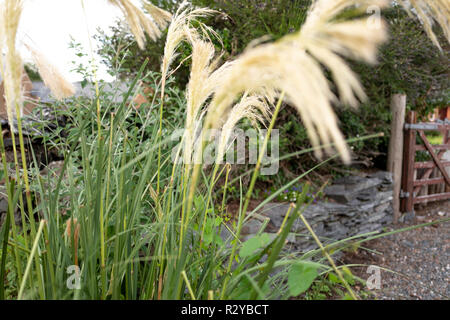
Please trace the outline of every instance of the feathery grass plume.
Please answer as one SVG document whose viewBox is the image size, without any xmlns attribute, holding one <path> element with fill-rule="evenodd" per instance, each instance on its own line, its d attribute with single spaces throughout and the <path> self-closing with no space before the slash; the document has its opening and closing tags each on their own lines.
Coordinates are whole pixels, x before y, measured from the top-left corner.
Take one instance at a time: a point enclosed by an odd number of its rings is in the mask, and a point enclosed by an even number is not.
<svg viewBox="0 0 450 320">
<path fill-rule="evenodd" d="M 161 35 L 161 31 L 162 25 L 170 20 L 170 14 L 159 8 L 153 8 L 148 3 L 144 3 L 148 9 L 151 19 L 139 8 L 133 4 L 131 0 L 109 0 L 110 3 L 118 7 L 123 13 L 132 32 L 135 37 L 139 47 L 144 50 L 145 40 L 146 40 L 145 35 L 146 32 L 153 41 L 157 40 Z"/>
<path fill-rule="evenodd" d="M 158 26 L 162 29 L 166 28 L 168 24 L 171 20 L 172 18 L 172 14 L 168 12 L 157 7 L 151 3 L 149 2 L 143 1 L 143 4 L 144 8 L 148 13 L 154 19 Z"/>
<path fill-rule="evenodd" d="M 169 25 L 161 68 L 162 75 L 161 94 L 161 99 L 163 102 L 166 82 L 171 65 L 177 56 L 176 52 L 178 48 L 183 41 L 188 41 L 191 45 L 193 49 L 192 57 L 191 74 L 187 89 L 187 107 L 186 130 L 184 137 L 184 147 L 183 158 L 185 164 L 191 164 L 193 147 L 195 143 L 195 134 L 201 118 L 200 113 L 203 104 L 211 95 L 217 86 L 222 77 L 220 75 L 226 68 L 227 64 L 213 72 L 216 65 L 217 60 L 214 61 L 215 51 L 208 33 L 215 35 L 217 34 L 209 27 L 198 21 L 199 18 L 211 15 L 216 11 L 205 8 L 200 8 L 196 9 L 192 8 L 188 2 L 184 1 L 178 9 Z M 200 30 L 201 34 L 191 26 L 194 21 Z M 202 40 L 201 35 L 207 39 Z"/>
<path fill-rule="evenodd" d="M 195 128 L 195 124 L 198 123 L 199 113 L 205 100 L 212 94 L 212 82 L 207 82 L 212 70 L 211 62 L 215 54 L 214 46 L 210 43 L 199 39 L 193 32 L 188 31 L 192 38 L 191 42 L 192 46 L 192 58 L 190 78 L 186 92 L 187 99 L 186 122 L 185 142 L 184 155 L 185 164 L 190 163 L 190 159 L 192 155 L 192 150 L 194 142 Z"/>
<path fill-rule="evenodd" d="M 16 48 L 16 38 L 24 1 L 18 0 L 5 0 L 0 6 L 0 71 L 3 78 L 8 119 L 12 131 L 14 131 L 13 121 L 16 115 L 17 111 L 22 112 L 23 105 L 22 84 L 22 73 L 23 67 L 22 60 Z"/>
<path fill-rule="evenodd" d="M 306 51 L 332 72 L 333 79 L 338 89 L 341 102 L 355 107 L 359 104 L 357 98 L 364 100 L 366 96 L 357 76 L 348 66 L 345 61 L 340 55 L 362 60 L 372 64 L 376 63 L 377 46 L 387 39 L 386 28 L 384 21 L 380 21 L 379 27 L 371 26 L 368 18 L 355 19 L 337 23 L 330 22 L 332 19 L 352 5 L 357 5 L 360 12 L 365 12 L 371 6 L 386 7 L 387 0 L 322 0 L 315 3 L 312 7 L 308 18 L 300 31 L 299 38 L 297 40 Z"/>
<path fill-rule="evenodd" d="M 45 56 L 39 51 L 28 44 L 25 44 L 26 47 L 30 52 L 32 56 L 33 60 L 44 83 L 51 91 L 55 97 L 59 100 L 75 95 L 75 88 L 72 83 L 65 79 L 64 77 L 55 66 L 51 64 Z"/>
<path fill-rule="evenodd" d="M 433 31 L 433 25 L 435 21 L 440 25 L 448 42 L 450 43 L 450 1 L 446 0 L 399 0 L 400 3 L 411 16 L 412 8 L 414 8 L 418 17 L 420 18 L 429 37 L 436 46 L 442 51 L 442 49 L 440 45 L 437 37 Z"/>
<path fill-rule="evenodd" d="M 0 49 L 3 51 L 0 51 L 0 63 L 2 63 L 3 55 L 4 39 L 5 41 L 4 30 L 4 23 L 2 22 L 0 22 Z M 4 15 L 5 17 L 4 9 L 5 11 L 4 2 L 0 2 L 0 16 L 2 20 L 3 22 L 4 20 Z M 0 69 L 0 72 L 3 72 L 3 69 Z"/>
<path fill-rule="evenodd" d="M 250 95 L 246 91 L 238 104 L 235 105 L 228 114 L 227 119 L 221 127 L 221 133 L 217 150 L 216 162 L 220 164 L 229 146 L 230 140 L 232 133 L 238 122 L 245 118 L 249 119 L 254 128 L 258 128 L 258 123 L 263 123 L 270 118 L 272 104 L 264 97 L 257 95 Z"/>
<path fill-rule="evenodd" d="M 198 22 L 199 28 L 202 30 L 203 34 L 207 36 L 207 31 L 213 34 L 217 34 L 213 30 L 197 20 L 199 18 L 209 16 L 216 12 L 216 11 L 206 8 L 201 8 L 193 9 L 186 0 L 180 6 L 174 16 L 169 26 L 164 51 L 161 69 L 162 73 L 162 79 L 164 80 L 167 76 L 172 63 L 177 56 L 176 51 L 183 40 L 190 38 L 192 39 L 197 37 L 197 31 L 194 29 L 189 27 L 192 22 Z"/>
<path fill-rule="evenodd" d="M 249 48 L 237 59 L 213 98 L 205 123 L 205 128 L 216 127 L 241 93 L 248 91 L 259 94 L 263 89 L 278 92 L 285 91 L 287 100 L 295 106 L 303 121 L 313 146 L 326 145 L 334 142 L 343 160 L 348 163 L 351 158 L 342 134 L 338 127 L 336 116 L 332 108 L 332 103 L 340 102 L 356 106 L 359 99 L 365 99 L 364 91 L 357 77 L 346 64 L 341 56 L 356 58 L 372 63 L 376 62 L 377 46 L 387 38 L 385 23 L 381 23 L 379 28 L 374 28 L 369 22 L 368 18 L 361 18 L 348 21 L 339 21 L 334 19 L 347 8 L 354 7 L 363 10 L 371 5 L 385 6 L 387 2 L 383 0 L 317 0 L 313 4 L 303 27 L 299 32 L 286 36 L 275 42 Z M 323 66 L 331 71 L 339 93 L 339 98 L 332 92 L 329 82 L 324 74 Z M 318 149 L 315 156 L 322 157 L 322 152 Z M 331 148 L 326 148 L 327 153 L 331 152 Z"/>
<path fill-rule="evenodd" d="M 192 47 L 192 57 L 190 77 L 186 92 L 187 103 L 186 130 L 185 138 L 184 159 L 186 164 L 190 163 L 195 139 L 195 134 L 199 128 L 201 120 L 206 112 L 201 112 L 206 101 L 210 98 L 220 85 L 225 73 L 229 70 L 232 63 L 226 63 L 216 69 L 220 56 L 215 57 L 215 49 L 213 44 L 209 41 L 201 40 L 195 30 L 187 30 L 186 33 L 188 40 Z"/>
</svg>

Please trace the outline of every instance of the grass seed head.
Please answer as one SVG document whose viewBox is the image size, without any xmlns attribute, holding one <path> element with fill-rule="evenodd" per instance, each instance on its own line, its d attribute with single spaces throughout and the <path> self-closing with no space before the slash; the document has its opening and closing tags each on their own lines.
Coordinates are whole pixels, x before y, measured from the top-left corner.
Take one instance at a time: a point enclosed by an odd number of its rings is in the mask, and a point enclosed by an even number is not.
<svg viewBox="0 0 450 320">
<path fill-rule="evenodd" d="M 14 132 L 13 121 L 18 112 L 21 113 L 23 108 L 22 72 L 23 68 L 22 60 L 17 50 L 16 45 L 17 32 L 23 7 L 23 1 L 19 0 L 6 0 L 0 4 L 0 73 L 2 74 L 5 91 L 5 96 L 8 119 L 11 126 L 11 130 Z"/>
<path fill-rule="evenodd" d="M 332 153 L 330 144 L 334 143 L 343 160 L 348 163 L 350 159 L 350 154 L 338 125 L 336 116 L 331 105 L 340 101 L 354 106 L 365 97 L 363 89 L 357 77 L 347 65 L 342 56 L 359 59 L 371 63 L 376 62 L 377 46 L 387 39 L 386 26 L 382 22 L 379 28 L 373 28 L 365 18 L 348 21 L 341 21 L 334 19 L 348 7 L 363 8 L 372 5 L 384 6 L 388 2 L 377 0 L 358 1 L 354 0 L 317 0 L 313 5 L 300 32 L 286 36 L 275 42 L 263 44 L 249 48 L 236 60 L 213 99 L 206 121 L 205 127 L 217 127 L 223 117 L 231 108 L 237 98 L 244 92 L 260 93 L 264 90 L 275 93 L 285 91 L 287 99 L 299 112 L 313 146 L 325 145 L 325 152 Z M 331 71 L 340 96 L 334 94 L 324 73 L 324 66 Z M 321 158 L 322 152 L 317 148 L 316 155 Z"/>
<path fill-rule="evenodd" d="M 75 95 L 75 86 L 66 79 L 64 77 L 56 67 L 50 63 L 46 57 L 39 51 L 28 44 L 25 45 L 30 52 L 32 56 L 33 60 L 44 83 L 51 91 L 55 97 L 59 100 Z"/>
<path fill-rule="evenodd" d="M 148 13 L 151 16 L 161 29 L 162 29 L 166 28 L 168 24 L 171 20 L 172 18 L 172 14 L 168 12 L 157 7 L 151 3 L 149 2 L 145 2 L 144 0 L 143 5 L 145 9 Z"/>
<path fill-rule="evenodd" d="M 450 1 L 446 0 L 399 0 L 400 4 L 411 14 L 414 8 L 415 13 L 420 19 L 429 37 L 436 46 L 442 51 L 439 41 L 436 35 L 433 31 L 433 26 L 435 21 L 439 24 L 448 42 L 450 43 Z"/>
<path fill-rule="evenodd" d="M 199 37 L 198 31 L 191 27 L 192 22 L 198 22 L 199 28 L 204 36 L 208 37 L 207 33 L 209 32 L 215 34 L 213 30 L 197 20 L 197 19 L 211 15 L 217 11 L 206 8 L 200 8 L 194 9 L 185 1 L 178 9 L 173 18 L 169 26 L 165 46 L 161 69 L 163 80 L 167 77 L 170 67 L 174 60 L 177 56 L 176 52 L 180 44 L 187 39 L 194 39 Z"/>
<path fill-rule="evenodd" d="M 233 106 L 226 119 L 221 127 L 221 133 L 219 141 L 216 161 L 220 163 L 222 160 L 229 146 L 233 131 L 237 124 L 243 119 L 249 119 L 254 128 L 258 128 L 260 124 L 264 124 L 270 117 L 270 111 L 272 106 L 265 97 L 257 95 L 250 95 L 245 92 L 242 98 L 235 106 Z"/>
<path fill-rule="evenodd" d="M 145 40 L 146 42 L 145 33 L 154 41 L 158 39 L 161 35 L 161 30 L 167 23 L 170 19 L 171 15 L 167 12 L 154 6 L 144 2 L 144 6 L 149 14 L 148 16 L 130 0 L 109 0 L 109 2 L 119 8 L 123 13 L 132 33 L 135 37 L 139 47 L 144 50 Z"/>
</svg>

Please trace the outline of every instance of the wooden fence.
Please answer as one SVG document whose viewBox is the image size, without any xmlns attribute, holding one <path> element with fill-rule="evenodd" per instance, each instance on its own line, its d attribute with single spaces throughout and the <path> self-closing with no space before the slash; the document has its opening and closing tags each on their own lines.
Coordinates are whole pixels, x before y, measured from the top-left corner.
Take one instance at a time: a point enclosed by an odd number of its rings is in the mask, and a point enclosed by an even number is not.
<svg viewBox="0 0 450 320">
<path fill-rule="evenodd" d="M 404 140 L 404 148 L 403 167 L 400 196 L 401 200 L 401 212 L 414 212 L 414 204 L 450 199 L 450 176 L 449 171 L 450 165 L 450 161 L 443 158 L 446 153 L 450 153 L 450 120 L 427 123 L 416 123 L 416 116 L 415 112 L 410 112 L 406 118 Z M 443 139 L 442 144 L 431 144 L 428 139 L 425 133 L 432 131 L 442 133 Z M 428 161 L 420 161 L 420 156 L 432 159 Z"/>
</svg>

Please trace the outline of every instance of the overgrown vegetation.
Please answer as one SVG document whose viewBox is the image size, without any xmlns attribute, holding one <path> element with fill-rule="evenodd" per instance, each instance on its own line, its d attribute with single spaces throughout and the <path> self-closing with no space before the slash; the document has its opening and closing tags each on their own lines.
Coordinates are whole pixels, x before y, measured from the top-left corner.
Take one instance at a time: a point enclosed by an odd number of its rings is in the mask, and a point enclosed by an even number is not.
<svg viewBox="0 0 450 320">
<path fill-rule="evenodd" d="M 255 127 L 260 122 L 267 124 L 267 135 L 258 141 L 264 152 L 285 99 L 300 113 L 306 128 L 304 135 L 310 140 L 317 157 L 331 154 L 348 162 L 349 152 L 331 107 L 332 102 L 356 105 L 363 95 L 356 77 L 346 65 L 343 55 L 374 63 L 377 46 L 385 40 L 384 28 L 375 31 L 368 27 L 366 15 L 348 22 L 352 28 L 341 30 L 344 19 L 335 19 L 355 2 L 344 1 L 334 10 L 331 2 L 319 0 L 300 31 L 247 50 L 232 63 L 218 65 L 214 44 L 220 43 L 220 37 L 202 21 L 213 14 L 210 10 L 184 7 L 176 12 L 168 28 L 160 72 L 147 70 L 147 58 L 133 73 L 123 59 L 134 52 L 128 51 L 111 65 L 114 74 L 132 74 L 130 85 L 119 103 L 116 99 L 117 90 L 106 90 L 107 84 L 97 80 L 94 66 L 78 68 L 87 81 L 95 83 L 95 99 L 70 98 L 54 104 L 54 113 L 68 119 L 66 127 L 50 131 L 43 118 L 40 129 L 46 149 L 57 148 L 64 159 L 62 167 L 53 172 L 42 172 L 36 159 L 27 165 L 20 107 L 21 60 L 15 49 L 15 39 L 22 7 L 20 1 L 6 0 L 0 11 L 0 42 L 7 54 L 0 59 L 0 71 L 6 69 L 6 95 L 14 148 L 14 173 L 10 173 L 2 134 L 0 140 L 0 147 L 9 212 L 0 232 L 0 298 L 43 299 L 283 299 L 299 296 L 314 284 L 320 287 L 323 279 L 329 278 L 334 289 L 346 298 L 357 299 L 350 286 L 355 280 L 348 269 L 336 266 L 329 253 L 343 250 L 346 240 L 324 248 L 301 212 L 315 199 L 307 183 L 293 193 L 289 188 L 306 176 L 301 174 L 274 191 L 260 206 L 287 191 L 295 194 L 281 230 L 271 235 L 264 232 L 264 225 L 254 237 L 242 243 L 242 225 L 256 213 L 249 206 L 263 160 L 260 154 L 256 165 L 246 174 L 250 177 L 248 183 L 243 184 L 243 176 L 230 176 L 231 167 L 221 161 L 230 139 L 228 131 L 223 131 L 214 164 L 205 168 L 201 156 L 209 140 L 208 128 L 233 128 L 247 118 Z M 110 0 L 125 12 L 134 34 L 142 47 L 144 31 L 154 37 L 170 15 L 150 5 L 157 28 L 144 19 L 145 15 L 127 0 Z M 298 219 L 305 224 L 320 249 L 304 253 L 287 254 L 283 249 L 293 224 Z M 74 89 L 54 73 L 36 54 L 40 74 L 55 96 L 64 98 Z M 238 181 L 239 209 L 234 220 L 229 218 L 225 208 L 228 187 L 232 177 Z M 189 77 L 186 91 L 180 89 L 177 77 L 177 50 L 184 52 L 179 57 L 189 57 Z M 137 110 L 131 101 L 146 85 L 153 93 L 151 99 Z M 334 93 L 320 64 L 334 75 L 338 93 Z M 185 127 L 181 144 L 172 140 L 171 133 L 179 127 Z M 224 228 L 231 234 L 226 240 L 219 236 Z M 373 3 L 382 5 L 382 1 L 370 0 L 360 10 Z M 15 136 L 19 139 L 20 150 L 16 149 Z M 17 120 L 17 131 L 13 123 L 14 116 Z M 216 188 L 224 190 L 219 197 Z M 22 223 L 16 223 L 17 212 Z M 286 22 L 281 29 L 292 26 Z"/>
<path fill-rule="evenodd" d="M 408 97 L 408 108 L 425 115 L 435 108 L 448 106 L 449 100 L 449 48 L 442 31 L 435 27 L 435 31 L 443 46 L 443 52 L 438 51 L 416 18 L 409 16 L 400 5 L 384 9 L 383 15 L 389 24 L 390 40 L 380 48 L 377 66 L 371 66 L 361 63 L 348 61 L 359 76 L 369 99 L 356 110 L 345 106 L 336 109 L 341 128 L 348 138 L 383 133 L 384 137 L 362 141 L 352 144 L 355 160 L 361 168 L 375 167 L 385 169 L 390 131 L 390 98 L 393 93 L 405 92 Z M 208 24 L 213 26 L 221 37 L 223 43 L 215 42 L 216 48 L 224 51 L 223 59 L 228 60 L 240 54 L 252 40 L 267 36 L 276 40 L 286 34 L 299 30 L 304 22 L 311 0 L 239 1 L 193 0 L 194 5 L 207 6 L 223 14 L 204 19 Z M 112 29 L 109 36 L 101 31 L 97 37 L 103 44 L 99 52 L 107 65 L 111 66 L 121 62 L 125 67 L 122 76 L 126 77 L 134 74 L 146 57 L 150 57 L 148 68 L 154 71 L 159 71 L 164 37 L 156 43 L 148 42 L 144 50 L 140 50 L 132 36 L 128 33 L 126 25 L 119 21 Z M 276 124 L 281 136 L 280 154 L 289 154 L 310 147 L 309 140 L 303 125 L 298 119 L 295 109 L 288 106 L 283 106 Z M 275 185 L 280 185 L 294 175 L 303 173 L 317 160 L 309 155 L 305 155 L 282 162 L 282 173 Z M 183 46 L 177 62 L 183 62 L 177 73 L 180 88 L 186 84 L 189 73 L 189 56 L 191 52 L 189 46 Z M 337 161 L 319 171 L 322 177 L 333 171 L 333 177 L 343 175 L 347 170 Z M 173 10 L 181 1 L 161 1 L 161 6 Z M 349 17 L 355 16 L 355 11 L 349 9 L 344 16 Z M 322 180 L 317 175 L 312 181 L 319 184 Z M 269 187 L 262 180 L 260 188 Z"/>
</svg>

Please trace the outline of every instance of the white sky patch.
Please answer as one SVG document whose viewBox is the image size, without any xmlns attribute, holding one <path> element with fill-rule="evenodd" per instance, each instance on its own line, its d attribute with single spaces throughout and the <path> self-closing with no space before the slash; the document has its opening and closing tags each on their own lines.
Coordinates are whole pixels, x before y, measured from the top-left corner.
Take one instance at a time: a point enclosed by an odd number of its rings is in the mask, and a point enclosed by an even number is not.
<svg viewBox="0 0 450 320">
<path fill-rule="evenodd" d="M 92 38 L 98 27 L 107 31 L 117 18 L 122 16 L 119 9 L 111 5 L 105 0 L 84 0 L 85 10 L 84 12 L 80 0 L 25 0 L 23 12 L 19 28 L 18 38 L 29 36 L 32 40 L 33 45 L 39 50 L 71 81 L 81 81 L 80 75 L 70 71 L 73 67 L 72 61 L 81 62 L 82 60 L 75 55 L 75 51 L 68 46 L 71 36 L 78 42 L 82 44 L 85 54 L 91 55 L 88 33 L 88 26 L 91 37 L 92 45 L 95 51 L 97 44 Z M 98 56 L 93 55 L 99 67 L 98 78 L 108 81 L 114 80 L 106 73 L 106 67 L 100 64 Z M 29 61 L 30 57 L 24 50 L 22 55 L 26 61 Z"/>
</svg>

